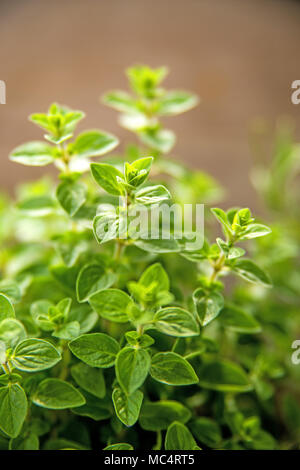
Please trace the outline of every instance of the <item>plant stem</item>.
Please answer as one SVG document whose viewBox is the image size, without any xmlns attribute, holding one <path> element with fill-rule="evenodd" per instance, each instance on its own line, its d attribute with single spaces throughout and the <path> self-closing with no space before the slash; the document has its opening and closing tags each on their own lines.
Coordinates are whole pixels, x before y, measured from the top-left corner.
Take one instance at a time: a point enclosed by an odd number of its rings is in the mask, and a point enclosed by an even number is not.
<svg viewBox="0 0 300 470">
<path fill-rule="evenodd" d="M 153 448 L 153 450 L 161 450 L 162 444 L 162 435 L 161 431 L 158 431 L 157 434 L 157 438 L 156 443 Z"/>
<path fill-rule="evenodd" d="M 142 335 L 144 330 L 144 325 L 140 324 L 137 326 L 137 331 L 139 335 Z"/>
<path fill-rule="evenodd" d="M 59 375 L 59 377 L 61 380 L 65 380 L 68 376 L 69 372 L 69 368 L 68 367 L 71 360 L 71 356 L 69 348 L 67 343 L 65 343 L 63 347 L 63 355 L 61 365 L 61 371 Z"/>
<path fill-rule="evenodd" d="M 117 240 L 115 255 L 115 260 L 119 261 L 124 247 L 124 244 L 119 240 Z"/>
<path fill-rule="evenodd" d="M 194 358 L 202 354 L 203 354 L 203 350 L 198 350 L 200 351 L 196 351 L 186 355 L 185 357 L 184 355 L 184 359 L 189 360 Z"/>
<path fill-rule="evenodd" d="M 70 157 L 66 149 L 65 145 L 59 144 L 59 148 L 62 152 L 62 159 L 61 159 L 65 166 L 65 172 L 66 174 L 70 173 L 69 163 L 70 161 Z"/>
<path fill-rule="evenodd" d="M 225 258 L 226 259 L 224 254 L 221 254 L 217 260 L 213 265 L 213 271 L 209 279 L 211 283 L 215 281 L 222 270 L 224 266 L 225 262 Z"/>
</svg>

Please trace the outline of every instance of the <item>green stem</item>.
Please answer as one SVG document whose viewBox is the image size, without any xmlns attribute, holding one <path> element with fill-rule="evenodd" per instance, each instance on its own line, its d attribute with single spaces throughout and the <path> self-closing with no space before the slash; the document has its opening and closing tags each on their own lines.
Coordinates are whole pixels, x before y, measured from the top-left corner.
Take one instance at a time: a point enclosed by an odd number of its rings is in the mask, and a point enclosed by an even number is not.
<svg viewBox="0 0 300 470">
<path fill-rule="evenodd" d="M 119 261 L 121 257 L 123 249 L 124 249 L 124 244 L 119 240 L 117 240 L 116 248 L 115 252 L 115 256 L 114 257 L 116 261 Z"/>
<path fill-rule="evenodd" d="M 143 334 L 144 330 L 144 326 L 143 324 L 139 324 L 137 327 L 136 331 L 137 329 L 137 331 L 140 336 Z"/>
<path fill-rule="evenodd" d="M 68 376 L 69 372 L 69 367 L 68 367 L 71 360 L 71 354 L 67 343 L 65 343 L 63 349 L 63 355 L 61 365 L 61 370 L 59 376 L 59 377 L 61 380 L 65 380 Z"/>
<path fill-rule="evenodd" d="M 213 271 L 209 279 L 211 283 L 215 281 L 222 270 L 224 266 L 225 262 L 226 259 L 224 254 L 221 254 L 217 260 L 213 265 Z"/>
<path fill-rule="evenodd" d="M 188 354 L 184 356 L 184 359 L 189 360 L 194 358 L 202 354 L 203 354 L 203 350 L 198 350 L 200 351 L 196 351 Z"/>
<path fill-rule="evenodd" d="M 68 174 L 70 173 L 69 163 L 70 161 L 70 157 L 66 149 L 65 145 L 59 144 L 59 146 L 58 146 L 62 153 L 62 157 L 61 159 L 65 166 L 65 173 Z"/>
<path fill-rule="evenodd" d="M 161 431 L 158 431 L 157 434 L 157 438 L 156 443 L 153 448 L 153 450 L 161 450 L 162 444 L 162 435 Z"/>
</svg>

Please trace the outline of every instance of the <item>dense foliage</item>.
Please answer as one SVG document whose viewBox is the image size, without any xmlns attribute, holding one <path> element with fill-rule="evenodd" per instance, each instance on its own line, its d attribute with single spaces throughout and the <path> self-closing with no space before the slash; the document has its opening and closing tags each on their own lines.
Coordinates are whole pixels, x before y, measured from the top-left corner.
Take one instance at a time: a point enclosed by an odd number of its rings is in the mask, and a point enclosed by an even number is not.
<svg viewBox="0 0 300 470">
<path fill-rule="evenodd" d="M 107 132 L 96 130 L 84 131 L 73 137 L 77 126 L 85 114 L 57 104 L 51 105 L 47 114 L 33 114 L 29 119 L 45 131 L 45 140 L 26 143 L 11 151 L 10 160 L 24 165 L 43 166 L 54 164 L 59 170 L 59 181 L 54 183 L 50 177 L 19 186 L 15 204 L 2 195 L 0 211 L 1 266 L 0 299 L 0 443 L 1 449 L 207 449 L 259 449 L 298 448 L 300 435 L 299 370 L 291 361 L 293 341 L 300 337 L 299 322 L 299 206 L 292 182 L 299 165 L 299 149 L 285 133 L 278 136 L 274 149 L 273 163 L 255 165 L 253 179 L 265 202 L 267 225 L 255 219 L 249 209 L 236 207 L 223 210 L 212 206 L 224 193 L 212 177 L 166 157 L 176 143 L 174 133 L 163 127 L 162 118 L 191 110 L 198 102 L 196 95 L 183 91 L 168 91 L 161 86 L 168 69 L 137 66 L 127 70 L 131 92 L 113 91 L 104 95 L 103 102 L 119 111 L 121 125 L 136 134 L 139 143 L 127 147 L 125 155 L 115 154 L 101 158 L 101 163 L 91 163 L 91 158 L 98 157 L 115 149 L 119 140 Z M 197 248 L 184 237 L 178 237 L 171 223 L 171 236 L 166 239 L 162 222 L 156 238 L 136 236 L 135 213 L 141 205 L 149 212 L 163 204 L 169 207 L 174 201 L 179 204 L 205 203 L 205 239 Z"/>
</svg>

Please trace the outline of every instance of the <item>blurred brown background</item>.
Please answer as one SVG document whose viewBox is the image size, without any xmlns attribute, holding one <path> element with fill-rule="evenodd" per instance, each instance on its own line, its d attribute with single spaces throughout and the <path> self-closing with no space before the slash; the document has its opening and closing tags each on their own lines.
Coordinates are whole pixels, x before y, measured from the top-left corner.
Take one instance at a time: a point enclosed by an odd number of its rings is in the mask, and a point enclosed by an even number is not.
<svg viewBox="0 0 300 470">
<path fill-rule="evenodd" d="M 49 167 L 39 169 L 19 166 L 8 161 L 8 154 L 12 148 L 27 140 L 40 139 L 42 132 L 27 120 L 28 113 L 45 111 L 53 100 L 85 111 L 88 115 L 80 127 L 98 127 L 114 133 L 123 139 L 123 144 L 131 140 L 131 135 L 119 127 L 116 120 L 117 113 L 99 104 L 98 96 L 109 88 L 126 88 L 124 68 L 138 62 L 155 66 L 168 65 L 171 71 L 166 85 L 194 91 L 202 97 L 202 104 L 195 110 L 169 120 L 167 124 L 177 132 L 178 140 L 174 153 L 195 167 L 209 171 L 230 189 L 228 201 L 251 205 L 253 196 L 247 173 L 251 162 L 248 138 L 249 125 L 256 116 L 263 116 L 273 125 L 280 114 L 293 116 L 297 125 L 300 120 L 300 106 L 291 105 L 291 82 L 300 78 L 300 3 L 292 0 L 53 0 L 0 0 L 0 79 L 5 81 L 7 86 L 7 105 L 0 105 L 1 158 L 0 175 L 0 187 L 11 191 L 17 181 L 33 179 L 49 171 Z"/>
</svg>

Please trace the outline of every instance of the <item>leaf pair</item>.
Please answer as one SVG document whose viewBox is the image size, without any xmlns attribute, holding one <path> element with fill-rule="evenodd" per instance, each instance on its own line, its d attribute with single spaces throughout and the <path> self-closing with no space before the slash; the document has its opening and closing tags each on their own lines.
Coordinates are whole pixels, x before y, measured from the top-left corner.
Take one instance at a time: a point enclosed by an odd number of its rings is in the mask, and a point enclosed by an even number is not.
<svg viewBox="0 0 300 470">
<path fill-rule="evenodd" d="M 248 208 L 242 209 L 230 209 L 226 214 L 222 209 L 218 208 L 213 208 L 212 211 L 215 216 L 220 223 L 223 229 L 224 233 L 230 242 L 235 241 L 242 241 L 267 235 L 267 234 L 271 233 L 271 229 L 265 225 L 254 223 L 254 219 L 252 218 L 250 210 Z"/>
<path fill-rule="evenodd" d="M 170 151 L 175 143 L 175 135 L 172 131 L 163 129 L 158 120 L 158 116 L 172 115 L 176 115 L 189 110 L 196 106 L 198 102 L 197 96 L 188 92 L 179 90 L 173 90 L 169 92 L 159 86 L 167 74 L 167 69 L 164 67 L 153 69 L 147 66 L 139 65 L 128 69 L 127 73 L 130 85 L 136 97 L 126 92 L 117 90 L 107 93 L 104 97 L 104 103 L 123 113 L 120 117 L 120 124 L 129 130 L 137 133 L 142 143 L 154 150 L 159 152 L 166 153 Z"/>
<path fill-rule="evenodd" d="M 118 145 L 118 139 L 110 134 L 97 130 L 93 130 L 82 132 L 71 144 L 65 145 L 65 141 L 73 137 L 74 130 L 79 121 L 85 117 L 84 113 L 80 111 L 75 111 L 65 106 L 62 106 L 54 103 L 50 107 L 47 114 L 40 113 L 31 115 L 30 120 L 49 133 L 44 136 L 47 141 L 57 146 L 56 148 L 46 143 L 38 141 L 29 142 L 14 149 L 10 155 L 11 160 L 25 165 L 36 166 L 44 166 L 54 162 L 64 170 L 64 165 L 70 166 L 70 170 L 74 172 L 78 171 L 80 172 L 88 170 L 88 165 L 84 163 L 84 159 L 99 156 L 112 150 Z M 63 202 L 62 206 L 69 214 L 70 199 L 75 198 L 74 194 L 76 187 L 72 188 L 70 187 L 60 187 L 58 194 L 60 202 Z M 67 189 L 69 193 L 68 197 L 69 203 L 66 202 Z M 71 203 L 74 207 L 75 202 Z"/>
<path fill-rule="evenodd" d="M 133 190 L 142 184 L 147 178 L 150 172 L 153 159 L 153 157 L 145 157 L 137 160 L 130 164 L 125 162 L 125 168 L 123 173 L 113 166 L 105 163 L 92 163 L 91 168 L 92 174 L 97 184 L 110 194 L 117 196 L 121 196 L 125 195 L 127 190 Z"/>
<path fill-rule="evenodd" d="M 127 426 L 131 426 L 137 421 L 143 399 L 143 393 L 138 388 L 142 386 L 149 372 L 154 379 L 160 382 L 175 385 L 187 385 L 198 382 L 198 378 L 189 363 L 180 356 L 174 353 L 158 353 L 151 359 L 149 353 L 145 350 L 140 348 L 126 347 L 118 354 L 116 361 L 116 375 L 119 385 L 113 392 L 113 401 L 117 415 L 122 422 Z"/>
</svg>

